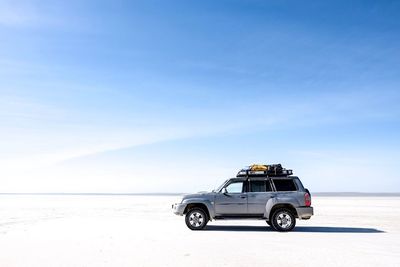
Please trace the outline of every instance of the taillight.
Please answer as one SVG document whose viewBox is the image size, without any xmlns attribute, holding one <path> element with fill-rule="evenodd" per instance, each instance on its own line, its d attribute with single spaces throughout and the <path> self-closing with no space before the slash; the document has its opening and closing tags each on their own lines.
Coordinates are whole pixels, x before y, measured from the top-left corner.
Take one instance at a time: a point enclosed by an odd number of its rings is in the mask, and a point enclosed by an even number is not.
<svg viewBox="0 0 400 267">
<path fill-rule="evenodd" d="M 310 205 L 311 207 L 311 197 L 309 193 L 305 193 L 304 196 L 305 206 L 309 207 Z"/>
</svg>

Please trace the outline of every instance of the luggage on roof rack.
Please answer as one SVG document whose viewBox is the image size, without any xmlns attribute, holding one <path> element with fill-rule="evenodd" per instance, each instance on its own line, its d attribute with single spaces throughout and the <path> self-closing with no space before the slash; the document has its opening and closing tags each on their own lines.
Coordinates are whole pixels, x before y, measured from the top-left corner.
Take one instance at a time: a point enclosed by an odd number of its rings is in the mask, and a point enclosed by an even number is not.
<svg viewBox="0 0 400 267">
<path fill-rule="evenodd" d="M 237 174 L 237 177 L 261 176 L 285 176 L 292 175 L 294 171 L 283 168 L 281 164 L 261 165 L 263 164 L 254 164 L 252 165 L 240 170 Z"/>
<path fill-rule="evenodd" d="M 269 167 L 268 165 L 252 164 L 254 165 L 249 166 L 250 170 L 253 171 L 266 171 L 270 168 Z"/>
</svg>

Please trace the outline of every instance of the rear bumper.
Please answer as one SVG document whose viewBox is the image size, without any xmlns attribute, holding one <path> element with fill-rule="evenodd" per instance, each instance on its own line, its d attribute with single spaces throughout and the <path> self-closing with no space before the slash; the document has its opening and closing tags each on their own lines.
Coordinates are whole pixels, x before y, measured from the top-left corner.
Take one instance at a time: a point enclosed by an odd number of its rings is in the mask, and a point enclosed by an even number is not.
<svg viewBox="0 0 400 267">
<path fill-rule="evenodd" d="M 172 205 L 172 210 L 174 214 L 179 215 L 183 215 L 186 205 L 186 204 L 181 203 L 177 203 Z"/>
<path fill-rule="evenodd" d="M 314 212 L 313 214 L 313 207 L 300 207 L 296 208 L 296 209 L 298 216 L 299 219 L 308 219 L 312 216 L 313 216 Z"/>
</svg>

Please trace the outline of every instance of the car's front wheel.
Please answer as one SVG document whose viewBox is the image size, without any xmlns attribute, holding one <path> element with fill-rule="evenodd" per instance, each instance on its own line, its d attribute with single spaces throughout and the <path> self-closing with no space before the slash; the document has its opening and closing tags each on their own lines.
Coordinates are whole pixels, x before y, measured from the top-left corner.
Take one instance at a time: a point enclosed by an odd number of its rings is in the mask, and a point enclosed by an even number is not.
<svg viewBox="0 0 400 267">
<path fill-rule="evenodd" d="M 286 209 L 278 209 L 273 213 L 272 218 L 272 225 L 275 230 L 283 232 L 291 231 L 295 226 L 296 222 L 296 220 L 294 215 L 290 210 Z"/>
<path fill-rule="evenodd" d="M 186 213 L 185 221 L 188 228 L 192 230 L 200 230 L 204 228 L 207 224 L 209 219 L 206 213 L 203 209 L 199 208 L 194 208 L 192 209 Z"/>
</svg>

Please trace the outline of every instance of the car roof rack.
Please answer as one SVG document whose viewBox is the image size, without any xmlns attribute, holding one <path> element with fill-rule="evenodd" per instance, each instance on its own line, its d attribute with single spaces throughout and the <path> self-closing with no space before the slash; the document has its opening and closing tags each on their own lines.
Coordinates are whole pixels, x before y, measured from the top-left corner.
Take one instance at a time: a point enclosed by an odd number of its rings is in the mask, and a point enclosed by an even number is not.
<svg viewBox="0 0 400 267">
<path fill-rule="evenodd" d="M 293 170 L 283 168 L 281 164 L 273 164 L 267 165 L 253 164 L 253 165 L 246 167 L 242 169 L 237 173 L 236 177 L 286 177 L 293 174 Z"/>
</svg>

